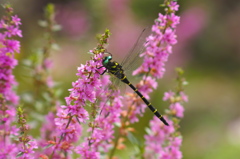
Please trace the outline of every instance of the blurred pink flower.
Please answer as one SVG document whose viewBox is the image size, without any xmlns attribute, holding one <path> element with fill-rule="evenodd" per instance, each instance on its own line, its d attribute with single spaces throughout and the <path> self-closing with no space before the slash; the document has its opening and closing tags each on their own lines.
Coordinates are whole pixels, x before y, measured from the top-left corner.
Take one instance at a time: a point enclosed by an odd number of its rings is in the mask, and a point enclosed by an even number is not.
<svg viewBox="0 0 240 159">
<path fill-rule="evenodd" d="M 74 6 L 78 6 L 80 5 L 73 3 L 68 4 L 70 5 L 57 5 L 56 8 L 57 12 L 56 16 L 56 20 L 62 27 L 62 31 L 68 35 L 74 38 L 82 37 L 80 36 L 85 33 L 89 29 L 90 25 L 88 15 L 84 8 L 73 9 L 77 7 Z"/>
<path fill-rule="evenodd" d="M 174 103 L 170 105 L 170 110 L 173 111 L 176 116 L 180 118 L 183 118 L 184 114 L 182 113 L 184 113 L 184 109 L 182 105 L 181 104 L 177 102 L 178 103 Z"/>
<path fill-rule="evenodd" d="M 163 101 L 170 100 L 168 99 L 174 98 L 172 97 L 176 94 L 174 92 L 170 91 L 169 92 L 165 92 L 164 94 Z"/>
<path fill-rule="evenodd" d="M 208 13 L 206 9 L 202 6 L 198 6 L 192 7 L 191 8 L 182 12 L 181 17 L 181 22 L 179 25 L 177 31 L 176 29 L 176 34 L 178 38 L 178 42 L 173 49 L 174 52 L 178 52 L 175 55 L 170 57 L 172 62 L 171 63 L 167 63 L 167 66 L 166 66 L 169 70 L 173 70 L 175 66 L 183 66 L 187 64 L 187 62 L 191 56 L 192 52 L 188 49 L 189 44 L 191 44 L 191 42 L 196 36 L 200 35 L 203 30 L 207 24 L 208 22 Z"/>
</svg>

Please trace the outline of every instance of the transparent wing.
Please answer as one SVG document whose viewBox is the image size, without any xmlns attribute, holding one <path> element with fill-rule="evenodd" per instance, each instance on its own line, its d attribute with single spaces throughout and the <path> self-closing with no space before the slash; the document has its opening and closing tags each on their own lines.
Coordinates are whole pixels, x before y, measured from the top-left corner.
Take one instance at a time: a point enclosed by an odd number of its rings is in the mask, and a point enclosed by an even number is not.
<svg viewBox="0 0 240 159">
<path fill-rule="evenodd" d="M 110 80 L 112 81 L 112 85 L 110 85 L 116 88 L 114 89 L 121 89 L 121 93 L 124 93 L 126 88 L 126 84 L 125 84 L 119 79 L 118 78 L 111 74 L 111 76 Z"/>
<path fill-rule="evenodd" d="M 121 64 L 123 68 L 124 71 L 130 71 L 130 72 L 134 70 L 138 67 L 139 61 L 142 59 L 138 56 L 145 51 L 145 49 L 144 45 L 146 42 L 146 38 L 151 32 L 151 27 L 148 27 L 144 29 L 138 38 L 136 42 L 130 51 L 126 56 L 122 62 Z"/>
<path fill-rule="evenodd" d="M 128 79 L 129 77 L 133 70 L 134 70 L 138 67 L 141 60 L 140 56 L 138 55 L 145 51 L 144 43 L 146 42 L 146 38 L 151 32 L 151 27 L 149 27 L 144 29 L 138 38 L 136 42 L 130 51 L 125 57 L 121 64 L 122 68 L 123 68 L 124 72 L 127 76 Z M 125 92 L 126 86 L 123 82 L 113 75 L 111 74 L 110 73 L 111 77 L 112 85 L 118 87 L 118 88 L 122 88 L 122 91 L 120 92 Z"/>
</svg>

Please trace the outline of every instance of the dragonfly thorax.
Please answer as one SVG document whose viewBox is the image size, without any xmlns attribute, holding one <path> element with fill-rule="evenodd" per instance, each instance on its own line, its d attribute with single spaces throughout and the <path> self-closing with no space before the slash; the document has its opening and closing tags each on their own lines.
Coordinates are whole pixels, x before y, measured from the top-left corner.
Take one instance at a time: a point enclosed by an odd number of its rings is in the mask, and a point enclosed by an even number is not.
<svg viewBox="0 0 240 159">
<path fill-rule="evenodd" d="M 112 56 L 106 56 L 102 61 L 103 66 L 105 66 L 106 67 L 112 59 Z"/>
<path fill-rule="evenodd" d="M 115 75 L 117 78 L 121 79 L 125 76 L 124 73 L 124 72 L 121 65 L 115 61 L 112 61 L 112 57 L 110 54 L 109 56 L 105 56 L 102 61 L 103 67 L 105 67 L 108 72 Z"/>
</svg>

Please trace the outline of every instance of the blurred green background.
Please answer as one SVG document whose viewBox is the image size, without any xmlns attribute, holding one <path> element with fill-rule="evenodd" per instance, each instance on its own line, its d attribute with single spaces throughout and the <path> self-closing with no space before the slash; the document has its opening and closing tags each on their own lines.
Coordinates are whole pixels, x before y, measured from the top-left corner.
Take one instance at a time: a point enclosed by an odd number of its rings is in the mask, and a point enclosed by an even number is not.
<svg viewBox="0 0 240 159">
<path fill-rule="evenodd" d="M 159 80 L 159 87 L 152 95 L 151 101 L 155 106 L 159 105 L 161 113 L 169 105 L 161 101 L 164 92 L 170 89 L 174 89 L 175 67 L 182 67 L 185 71 L 185 76 L 189 84 L 186 88 L 185 92 L 189 97 L 189 102 L 185 104 L 185 116 L 180 124 L 183 137 L 182 152 L 185 159 L 234 159 L 239 158 L 240 154 L 240 59 L 240 0 L 179 0 L 180 9 L 177 14 L 181 16 L 181 24 L 177 27 L 178 44 L 174 46 L 173 53 L 170 57 L 166 67 L 166 73 L 163 79 Z M 22 47 L 21 52 L 18 56 L 20 63 L 15 72 L 19 85 L 19 93 L 29 91 L 29 83 L 22 75 L 24 70 L 20 61 L 29 56 L 36 48 L 40 47 L 44 44 L 43 37 L 44 29 L 38 25 L 38 20 L 43 19 L 43 9 L 49 1 L 56 5 L 56 20 L 62 26 L 62 30 L 54 35 L 55 40 L 60 45 L 60 50 L 55 52 L 51 55 L 54 62 L 54 67 L 52 71 L 55 80 L 61 83 L 61 86 L 64 91 L 63 97 L 68 95 L 67 89 L 71 88 L 71 82 L 76 80 L 75 74 L 79 65 L 89 59 L 90 55 L 86 53 L 95 47 L 97 42 L 95 35 L 104 32 L 105 28 L 109 28 L 112 33 L 109 42 L 108 50 L 114 54 L 114 58 L 120 61 L 128 52 L 140 33 L 144 28 L 153 24 L 153 20 L 157 18 L 158 14 L 163 9 L 159 7 L 163 0 L 51 0 L 9 0 L 22 21 L 23 38 L 20 39 Z M 151 112 L 147 110 L 144 116 L 139 123 L 135 124 L 137 134 L 142 135 L 152 116 Z M 2 3 L 7 0 L 1 0 Z"/>
</svg>

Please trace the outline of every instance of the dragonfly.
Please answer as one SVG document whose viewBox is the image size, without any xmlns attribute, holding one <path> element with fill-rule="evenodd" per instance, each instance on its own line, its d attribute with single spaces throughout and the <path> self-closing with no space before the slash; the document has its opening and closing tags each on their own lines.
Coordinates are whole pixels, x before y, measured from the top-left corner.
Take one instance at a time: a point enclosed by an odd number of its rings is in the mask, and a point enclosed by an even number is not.
<svg viewBox="0 0 240 159">
<path fill-rule="evenodd" d="M 130 82 L 129 81 L 125 73 L 125 69 L 127 69 L 131 68 L 132 65 L 134 65 L 138 57 L 139 58 L 140 58 L 139 55 L 140 54 L 144 51 L 144 43 L 146 43 L 145 40 L 145 35 L 148 29 L 144 29 L 138 39 L 134 46 L 128 55 L 126 56 L 121 64 L 115 61 L 112 61 L 112 54 L 108 52 L 105 52 L 106 56 L 102 59 L 102 66 L 96 69 L 105 68 L 105 70 L 101 73 L 100 74 L 102 75 L 106 73 L 107 72 L 114 75 L 117 78 L 130 87 L 143 101 L 148 107 L 164 124 L 168 126 L 169 125 L 167 121 L 164 119 L 163 115 L 160 114 L 156 108 L 152 106 L 152 105 L 132 83 Z"/>
</svg>

